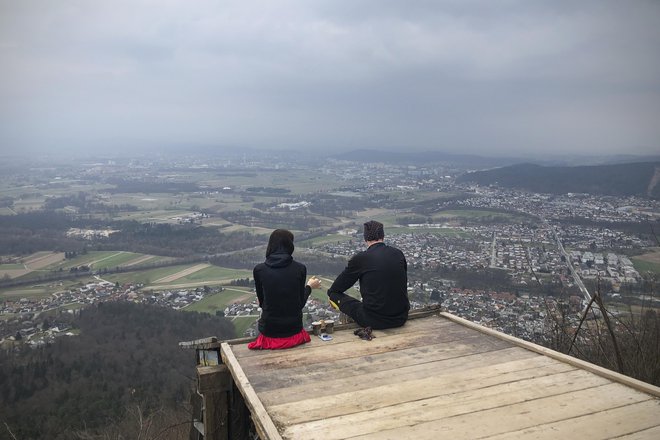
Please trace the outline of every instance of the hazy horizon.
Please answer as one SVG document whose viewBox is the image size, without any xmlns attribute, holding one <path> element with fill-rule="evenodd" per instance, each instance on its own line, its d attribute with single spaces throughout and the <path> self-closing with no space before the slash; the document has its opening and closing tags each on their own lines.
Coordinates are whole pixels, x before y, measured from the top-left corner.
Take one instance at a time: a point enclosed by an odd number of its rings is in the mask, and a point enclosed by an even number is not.
<svg viewBox="0 0 660 440">
<path fill-rule="evenodd" d="M 529 158 L 561 156 L 654 155 L 660 150 L 660 58 L 656 52 L 660 37 L 660 2 L 648 1 L 525 2 L 513 0 L 496 4 L 484 0 L 427 2 L 323 1 L 318 2 L 154 1 L 149 0 L 108 2 L 67 0 L 56 2 L 0 0 L 0 154 L 77 153 L 97 154 L 199 148 L 221 151 L 238 149 L 337 152 L 361 149 L 420 151 Z"/>
</svg>

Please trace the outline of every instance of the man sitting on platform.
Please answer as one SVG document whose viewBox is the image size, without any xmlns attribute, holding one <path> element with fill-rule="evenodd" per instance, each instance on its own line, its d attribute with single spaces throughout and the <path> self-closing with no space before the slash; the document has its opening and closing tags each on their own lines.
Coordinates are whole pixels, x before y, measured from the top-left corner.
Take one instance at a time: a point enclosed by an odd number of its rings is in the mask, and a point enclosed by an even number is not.
<svg viewBox="0 0 660 440">
<path fill-rule="evenodd" d="M 407 319 L 410 306 L 407 294 L 407 263 L 404 255 L 400 250 L 384 243 L 384 231 L 383 224 L 373 220 L 364 224 L 364 238 L 367 249 L 354 255 L 349 261 L 347 266 L 330 287 L 328 293 L 331 305 L 336 309 L 349 316 L 362 327 L 370 327 L 374 329 L 381 329 L 397 327 L 404 325 Z M 344 293 L 359 280 L 362 302 Z"/>
</svg>

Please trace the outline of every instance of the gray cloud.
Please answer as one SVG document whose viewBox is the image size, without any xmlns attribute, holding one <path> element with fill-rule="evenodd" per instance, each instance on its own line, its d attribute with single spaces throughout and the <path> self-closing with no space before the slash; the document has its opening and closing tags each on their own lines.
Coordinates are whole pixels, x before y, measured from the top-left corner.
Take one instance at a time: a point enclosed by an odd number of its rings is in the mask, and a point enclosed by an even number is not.
<svg viewBox="0 0 660 440">
<path fill-rule="evenodd" d="M 0 151 L 67 148 L 97 148 L 113 144 L 134 147 L 164 143 L 196 143 L 261 147 L 327 148 L 400 147 L 495 154 L 592 153 L 648 153 L 660 150 L 660 58 L 657 51 L 660 41 L 660 3 L 653 1 L 456 1 L 256 1 L 116 0 L 112 2 L 69 0 L 55 2 L 0 0 Z"/>
</svg>

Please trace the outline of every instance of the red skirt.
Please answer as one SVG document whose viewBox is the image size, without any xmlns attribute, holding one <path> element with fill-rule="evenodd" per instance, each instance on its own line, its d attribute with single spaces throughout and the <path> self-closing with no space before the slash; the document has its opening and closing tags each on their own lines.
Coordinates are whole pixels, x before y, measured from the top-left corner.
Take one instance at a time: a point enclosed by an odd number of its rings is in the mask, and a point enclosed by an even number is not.
<svg viewBox="0 0 660 440">
<path fill-rule="evenodd" d="M 306 343 L 311 341 L 309 334 L 303 329 L 298 333 L 288 337 L 280 338 L 270 337 L 259 334 L 256 340 L 248 344 L 248 349 L 270 349 L 272 350 L 289 348 Z"/>
</svg>

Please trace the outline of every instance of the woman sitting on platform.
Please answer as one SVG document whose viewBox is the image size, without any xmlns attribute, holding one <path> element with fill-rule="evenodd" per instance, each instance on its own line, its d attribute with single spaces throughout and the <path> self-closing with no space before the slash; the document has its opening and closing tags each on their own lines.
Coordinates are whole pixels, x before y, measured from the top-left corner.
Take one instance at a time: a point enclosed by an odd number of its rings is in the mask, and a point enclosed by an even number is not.
<svg viewBox="0 0 660 440">
<path fill-rule="evenodd" d="M 302 311 L 313 288 L 321 288 L 321 281 L 314 276 L 305 282 L 307 273 L 304 265 L 293 260 L 292 254 L 294 250 L 294 236 L 289 230 L 277 229 L 271 234 L 266 251 L 266 261 L 256 266 L 253 271 L 256 292 L 259 305 L 262 309 L 261 316 L 257 323 L 260 334 L 256 340 L 247 346 L 251 349 L 279 349 L 292 347 L 311 341 L 310 336 L 302 327 Z"/>
</svg>

